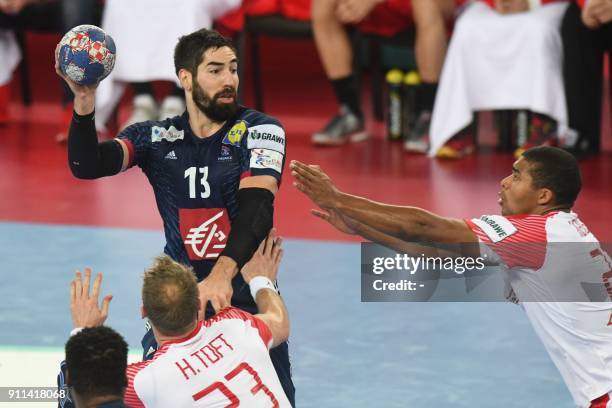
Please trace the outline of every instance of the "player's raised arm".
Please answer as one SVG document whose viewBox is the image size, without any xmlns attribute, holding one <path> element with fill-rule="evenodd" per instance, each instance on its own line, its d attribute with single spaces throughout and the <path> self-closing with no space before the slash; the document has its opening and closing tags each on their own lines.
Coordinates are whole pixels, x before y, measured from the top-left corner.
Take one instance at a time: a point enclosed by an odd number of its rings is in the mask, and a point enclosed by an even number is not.
<svg viewBox="0 0 612 408">
<path fill-rule="evenodd" d="M 317 166 L 306 165 L 298 161 L 292 161 L 291 165 L 292 173 L 296 180 L 295 186 L 321 208 L 335 210 L 384 234 L 407 241 L 416 240 L 425 240 L 443 243 L 464 243 L 477 242 L 477 237 L 468 227 L 463 220 L 442 217 L 420 208 L 415 207 L 388 205 L 345 193 L 337 189 L 329 177 Z"/>
<path fill-rule="evenodd" d="M 98 143 L 95 125 L 95 117 L 94 112 L 96 91 L 98 83 L 90 85 L 80 85 L 73 81 L 60 70 L 58 59 L 59 43 L 55 52 L 55 70 L 60 77 L 65 80 L 74 95 L 74 110 L 68 137 L 68 161 L 71 171 L 75 177 L 82 179 L 93 179 L 116 174 L 126 168 L 127 148 L 123 142 L 116 140 Z"/>
<path fill-rule="evenodd" d="M 275 231 L 272 230 L 267 239 L 263 240 L 250 261 L 242 268 L 241 272 L 245 280 L 250 285 L 251 293 L 256 303 L 259 312 L 256 316 L 266 324 L 272 334 L 273 342 L 273 347 L 285 341 L 289 335 L 289 322 L 288 313 L 283 300 L 276 289 L 275 283 L 279 266 L 283 255 L 282 244 L 282 240 L 275 235 Z"/>
</svg>

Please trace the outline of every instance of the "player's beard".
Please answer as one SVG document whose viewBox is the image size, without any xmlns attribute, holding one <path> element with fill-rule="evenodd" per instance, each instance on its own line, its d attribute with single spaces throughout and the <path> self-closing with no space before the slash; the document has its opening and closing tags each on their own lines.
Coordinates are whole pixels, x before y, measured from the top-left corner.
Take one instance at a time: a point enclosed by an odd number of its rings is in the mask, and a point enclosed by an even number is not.
<svg viewBox="0 0 612 408">
<path fill-rule="evenodd" d="M 234 116 L 238 109 L 238 104 L 236 98 L 236 90 L 231 87 L 226 87 L 211 98 L 196 81 L 192 90 L 192 98 L 197 107 L 210 119 L 214 122 L 221 123 L 226 121 Z M 223 97 L 233 97 L 233 102 L 229 103 L 219 103 L 218 99 Z"/>
</svg>

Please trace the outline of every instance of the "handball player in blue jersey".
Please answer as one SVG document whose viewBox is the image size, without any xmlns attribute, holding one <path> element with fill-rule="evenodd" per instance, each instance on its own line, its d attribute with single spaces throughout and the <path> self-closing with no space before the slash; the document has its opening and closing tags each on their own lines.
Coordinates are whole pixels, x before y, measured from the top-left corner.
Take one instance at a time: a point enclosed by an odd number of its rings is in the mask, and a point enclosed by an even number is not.
<svg viewBox="0 0 612 408">
<path fill-rule="evenodd" d="M 197 275 L 200 295 L 206 319 L 230 304 L 252 313 L 258 312 L 248 286 L 238 272 L 249 259 L 273 226 L 273 201 L 280 184 L 285 158 L 285 134 L 282 125 L 275 119 L 257 111 L 240 106 L 237 102 L 237 91 L 239 83 L 236 51 L 231 42 L 215 31 L 203 29 L 182 37 L 175 48 L 174 59 L 176 73 L 185 92 L 186 110 L 182 115 L 164 120 L 137 123 L 126 128 L 113 140 L 97 143 L 94 114 L 96 86 L 81 86 L 62 76 L 56 61 L 56 70 L 66 81 L 74 93 L 74 113 L 68 137 L 68 162 L 73 175 L 82 179 L 93 179 L 117 174 L 134 166 L 141 167 L 153 188 L 159 212 L 163 221 L 166 240 L 165 252 L 176 261 L 192 265 Z M 289 400 L 294 406 L 294 388 L 291 379 L 287 343 L 271 349 L 271 358 Z M 152 333 L 148 333 L 143 340 L 145 358 L 151 358 L 156 347 Z"/>
</svg>

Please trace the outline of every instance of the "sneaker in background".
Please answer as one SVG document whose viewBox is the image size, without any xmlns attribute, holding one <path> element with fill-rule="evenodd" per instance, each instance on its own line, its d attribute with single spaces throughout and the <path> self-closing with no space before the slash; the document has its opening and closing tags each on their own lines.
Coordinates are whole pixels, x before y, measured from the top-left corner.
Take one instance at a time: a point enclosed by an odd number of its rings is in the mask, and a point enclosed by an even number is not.
<svg viewBox="0 0 612 408">
<path fill-rule="evenodd" d="M 135 95 L 133 102 L 133 110 L 131 115 L 125 123 L 121 127 L 122 130 L 135 123 L 143 122 L 158 119 L 158 107 L 156 102 L 152 95 L 146 94 Z"/>
<path fill-rule="evenodd" d="M 429 148 L 429 134 L 431 122 L 431 111 L 422 111 L 419 115 L 415 123 L 414 127 L 409 134 L 407 139 L 404 143 L 404 150 L 413 153 L 419 153 L 424 154 L 428 152 Z"/>
<path fill-rule="evenodd" d="M 314 144 L 321 145 L 341 145 L 349 142 L 359 142 L 367 139 L 368 135 L 364 125 L 363 119 L 355 115 L 347 107 L 342 106 L 338 114 L 334 116 L 326 126 L 320 131 L 313 134 L 311 140 Z"/>
<path fill-rule="evenodd" d="M 557 146 L 557 125 L 556 121 L 546 115 L 532 112 L 529 133 L 527 140 L 518 147 L 514 152 L 515 159 L 521 156 L 523 152 L 533 147 L 542 146 Z"/>
<path fill-rule="evenodd" d="M 476 149 L 474 133 L 473 134 L 474 128 L 471 124 L 463 129 L 436 152 L 436 158 L 447 159 L 461 159 L 475 152 Z"/>
<path fill-rule="evenodd" d="M 167 96 L 163 101 L 159 113 L 159 120 L 163 120 L 167 118 L 171 118 L 177 116 L 182 115 L 185 110 L 185 103 L 182 97 L 176 96 Z"/>
</svg>

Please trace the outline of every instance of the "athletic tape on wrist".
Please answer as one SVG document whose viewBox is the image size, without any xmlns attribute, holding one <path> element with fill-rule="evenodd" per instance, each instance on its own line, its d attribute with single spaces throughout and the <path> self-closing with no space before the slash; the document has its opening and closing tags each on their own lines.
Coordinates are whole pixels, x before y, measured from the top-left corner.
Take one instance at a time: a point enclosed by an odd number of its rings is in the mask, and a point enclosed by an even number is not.
<svg viewBox="0 0 612 408">
<path fill-rule="evenodd" d="M 256 300 L 256 296 L 258 291 L 262 289 L 270 289 L 274 291 L 274 292 L 278 294 L 278 290 L 276 288 L 274 284 L 269 278 L 262 276 L 256 276 L 250 281 L 249 285 L 251 294 L 254 300 Z"/>
<path fill-rule="evenodd" d="M 70 333 L 70 337 L 74 336 L 75 335 L 84 329 L 82 328 L 84 327 L 76 327 L 78 328 L 74 328 Z"/>
</svg>

